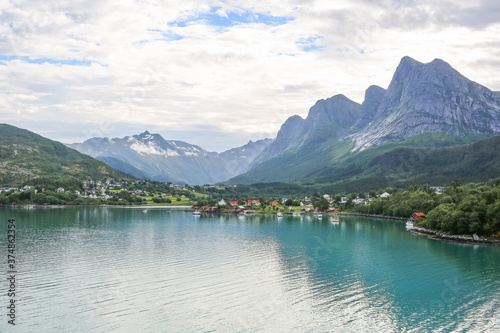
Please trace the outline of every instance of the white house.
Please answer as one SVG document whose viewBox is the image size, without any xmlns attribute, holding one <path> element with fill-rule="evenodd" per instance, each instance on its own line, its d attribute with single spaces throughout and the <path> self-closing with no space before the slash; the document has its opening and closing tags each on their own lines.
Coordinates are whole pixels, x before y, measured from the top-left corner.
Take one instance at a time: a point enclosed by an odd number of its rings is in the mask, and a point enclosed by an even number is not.
<svg viewBox="0 0 500 333">
<path fill-rule="evenodd" d="M 385 198 L 390 196 L 390 194 L 386 192 L 382 193 L 380 196 L 381 198 Z"/>
<path fill-rule="evenodd" d="M 227 205 L 226 204 L 225 200 L 223 199 L 221 199 L 218 203 L 218 205 L 223 206 Z"/>
<path fill-rule="evenodd" d="M 64 188 L 60 187 L 55 191 L 58 192 L 64 192 Z"/>
<path fill-rule="evenodd" d="M 28 190 L 32 188 L 33 188 L 33 186 L 27 185 L 26 185 L 19 191 L 23 192 Z"/>
<path fill-rule="evenodd" d="M 366 205 L 367 203 L 371 201 L 371 199 L 359 198 L 357 198 L 352 201 L 356 204 L 362 204 Z"/>
</svg>

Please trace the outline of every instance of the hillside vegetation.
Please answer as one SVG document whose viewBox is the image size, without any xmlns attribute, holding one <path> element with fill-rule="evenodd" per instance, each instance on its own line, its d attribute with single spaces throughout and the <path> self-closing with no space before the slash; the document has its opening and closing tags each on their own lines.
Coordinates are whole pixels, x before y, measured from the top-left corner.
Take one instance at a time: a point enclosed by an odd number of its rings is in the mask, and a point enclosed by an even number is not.
<svg viewBox="0 0 500 333">
<path fill-rule="evenodd" d="M 361 151 L 353 152 L 354 142 L 338 141 L 334 138 L 324 140 L 326 134 L 319 139 L 310 139 L 302 146 L 285 152 L 279 156 L 263 163 L 257 168 L 243 175 L 232 179 L 229 183 L 247 183 L 255 178 L 260 182 L 295 182 L 305 185 L 317 185 L 321 192 L 330 193 L 361 191 L 389 187 L 405 187 L 415 184 L 424 184 L 443 185 L 456 179 L 463 182 L 482 181 L 500 176 L 500 135 L 481 140 L 481 135 L 469 136 L 461 138 L 440 133 L 424 133 L 400 142 L 389 142 L 377 147 L 372 147 Z"/>
<path fill-rule="evenodd" d="M 461 184 L 457 182 L 452 182 L 447 185 L 443 194 L 437 195 L 427 184 L 421 187 L 411 186 L 405 191 L 396 189 L 388 198 L 376 198 L 366 205 L 358 205 L 355 209 L 358 213 L 373 214 L 407 218 L 415 212 L 422 212 L 427 215 L 427 219 L 419 221 L 419 226 L 452 234 L 476 234 L 500 237 L 500 177 L 480 183 Z"/>
<path fill-rule="evenodd" d="M 381 146 L 364 150 L 347 157 L 341 161 L 308 176 L 307 181 L 328 185 L 322 187 L 323 191 L 334 192 L 368 190 L 373 188 L 398 187 L 405 187 L 415 184 L 445 185 L 451 181 L 470 182 L 484 181 L 500 176 L 500 135 L 477 141 L 473 143 L 455 146 L 434 148 L 426 146 L 426 142 L 439 142 L 443 145 L 457 143 L 457 138 L 435 133 L 427 133 L 399 143 L 388 143 Z M 462 138 L 462 143 L 473 138 Z"/>
<path fill-rule="evenodd" d="M 55 179 L 63 177 L 70 177 L 78 180 L 95 179 L 101 179 L 107 177 L 119 179 L 123 178 L 128 179 L 132 177 L 90 157 L 67 147 L 61 143 L 48 139 L 29 131 L 5 124 L 0 124 L 0 185 L 20 185 L 28 180 L 42 177 L 44 178 Z"/>
</svg>

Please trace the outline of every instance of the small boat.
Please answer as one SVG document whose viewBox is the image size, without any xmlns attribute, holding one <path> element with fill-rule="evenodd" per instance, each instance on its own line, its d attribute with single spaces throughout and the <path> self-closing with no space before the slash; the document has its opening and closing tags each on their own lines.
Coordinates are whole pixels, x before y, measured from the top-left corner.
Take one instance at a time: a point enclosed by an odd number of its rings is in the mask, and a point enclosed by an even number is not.
<svg viewBox="0 0 500 333">
<path fill-rule="evenodd" d="M 277 216 L 278 218 L 283 217 L 283 212 L 282 214 L 279 210 L 277 213 Z"/>
<path fill-rule="evenodd" d="M 340 222 L 339 218 L 337 217 L 339 216 L 333 216 L 331 220 L 331 222 L 336 224 Z"/>
<path fill-rule="evenodd" d="M 406 229 L 413 229 L 414 227 L 414 222 L 412 220 L 408 220 L 406 223 Z"/>
<path fill-rule="evenodd" d="M 301 215 L 297 212 L 293 212 L 293 216 L 296 217 Z"/>
<path fill-rule="evenodd" d="M 201 214 L 200 211 L 195 211 L 194 210 L 193 215 L 198 216 L 202 215 Z"/>
<path fill-rule="evenodd" d="M 319 220 L 320 219 L 324 216 L 320 213 L 318 215 Z"/>
</svg>

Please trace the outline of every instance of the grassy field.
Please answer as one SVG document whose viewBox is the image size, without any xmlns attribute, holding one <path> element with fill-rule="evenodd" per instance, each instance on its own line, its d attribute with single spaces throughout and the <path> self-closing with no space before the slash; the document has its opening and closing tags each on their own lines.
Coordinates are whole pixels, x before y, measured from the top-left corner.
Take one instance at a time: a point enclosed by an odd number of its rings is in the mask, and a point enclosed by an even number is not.
<svg viewBox="0 0 500 333">
<path fill-rule="evenodd" d="M 177 198 L 171 198 L 172 202 L 170 203 L 155 203 L 151 201 L 148 201 L 146 205 L 149 206 L 192 206 L 196 204 L 196 202 L 193 202 L 188 199 L 190 198 L 181 198 L 180 202 L 175 199 Z"/>
</svg>

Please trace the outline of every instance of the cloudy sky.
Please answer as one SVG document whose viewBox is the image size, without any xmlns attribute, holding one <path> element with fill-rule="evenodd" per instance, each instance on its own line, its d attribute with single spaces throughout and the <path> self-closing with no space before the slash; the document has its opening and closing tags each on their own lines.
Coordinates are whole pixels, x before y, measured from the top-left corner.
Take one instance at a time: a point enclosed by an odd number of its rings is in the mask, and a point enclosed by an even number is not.
<svg viewBox="0 0 500 333">
<path fill-rule="evenodd" d="M 58 0 L 36 1 L 11 0 L 0 2 L 0 122 L 28 129 L 49 138 L 67 143 L 80 142 L 95 136 L 121 137 L 147 131 L 159 133 L 166 139 L 184 140 L 212 151 L 221 151 L 258 139 L 275 136 L 282 123 L 293 114 L 305 116 L 316 100 L 342 94 L 361 104 L 366 88 L 373 84 L 386 88 L 401 58 L 406 55 L 424 63 L 440 57 L 469 78 L 494 90 L 500 90 L 500 3 L 496 0 L 437 1 L 433 0 L 288 0 L 282 1 L 202 0 L 102 0 L 98 1 Z"/>
</svg>

